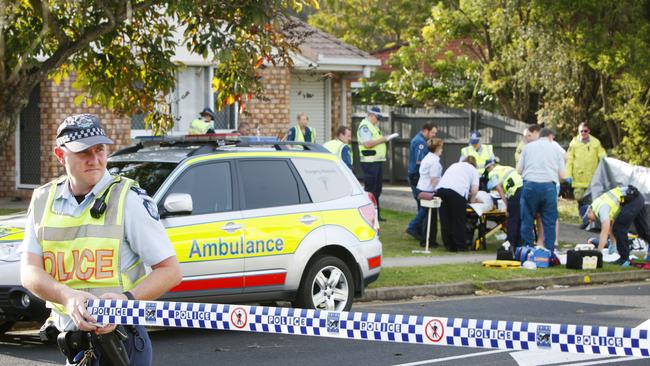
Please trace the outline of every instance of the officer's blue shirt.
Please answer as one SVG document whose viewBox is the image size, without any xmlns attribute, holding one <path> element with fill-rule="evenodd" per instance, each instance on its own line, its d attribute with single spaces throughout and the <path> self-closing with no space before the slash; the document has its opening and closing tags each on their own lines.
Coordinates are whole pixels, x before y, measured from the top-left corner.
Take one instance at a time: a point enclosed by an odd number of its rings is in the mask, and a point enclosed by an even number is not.
<svg viewBox="0 0 650 366">
<path fill-rule="evenodd" d="M 421 162 L 428 153 L 427 141 L 423 135 L 422 132 L 418 132 L 410 142 L 409 155 L 408 174 L 417 174 L 419 170 L 419 162 Z"/>
<path fill-rule="evenodd" d="M 346 165 L 351 169 L 352 169 L 352 165 L 351 150 L 349 146 L 347 145 L 345 145 L 342 150 L 341 154 L 341 158 Z"/>
<path fill-rule="evenodd" d="M 287 141 L 295 141 L 296 137 L 296 133 L 295 129 L 299 127 L 293 126 L 288 130 L 287 137 Z M 306 126 L 305 131 L 303 134 L 304 139 L 307 143 L 312 141 L 312 129 Z"/>
</svg>

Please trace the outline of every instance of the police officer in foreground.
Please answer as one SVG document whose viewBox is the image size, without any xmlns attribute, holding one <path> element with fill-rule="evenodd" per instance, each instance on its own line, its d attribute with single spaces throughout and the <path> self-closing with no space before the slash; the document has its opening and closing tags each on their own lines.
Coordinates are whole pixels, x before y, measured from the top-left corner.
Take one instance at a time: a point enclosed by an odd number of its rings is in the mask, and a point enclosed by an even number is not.
<svg viewBox="0 0 650 366">
<path fill-rule="evenodd" d="M 520 227 L 521 229 L 520 208 L 520 201 L 523 184 L 523 180 L 515 168 L 509 166 L 501 165 L 494 159 L 486 161 L 485 168 L 488 175 L 487 190 L 496 189 L 506 206 L 507 225 L 506 223 L 507 238 L 508 242 L 514 247 L 520 246 L 521 242 Z"/>
<path fill-rule="evenodd" d="M 34 190 L 26 223 L 24 240 L 22 244 L 21 277 L 24 286 L 51 306 L 54 324 L 61 333 L 58 340 L 59 346 L 71 364 L 76 356 L 84 361 L 79 364 L 101 364 L 109 360 L 114 364 L 150 365 L 152 358 L 151 342 L 143 326 L 117 327 L 113 325 L 98 325 L 85 308 L 89 299 L 154 300 L 179 283 L 182 277 L 174 250 L 160 222 L 155 204 L 135 182 L 124 177 L 112 176 L 106 169 L 109 139 L 101 127 L 98 117 L 88 114 L 68 116 L 58 127 L 54 153 L 67 174 Z M 151 273 L 145 274 L 145 265 L 151 267 Z M 88 352 L 88 339 L 92 345 L 92 352 Z M 82 347 L 76 347 L 75 340 L 81 343 Z"/>
<path fill-rule="evenodd" d="M 351 150 L 349 145 L 351 141 L 351 129 L 346 126 L 339 126 L 336 131 L 336 138 L 326 142 L 323 146 L 331 152 L 340 158 L 350 169 L 352 169 L 353 159 Z"/>
<path fill-rule="evenodd" d="M 359 143 L 360 161 L 363 172 L 364 186 L 365 191 L 373 194 L 377 202 L 377 208 L 379 215 L 379 221 L 386 221 L 381 216 L 379 200 L 382 190 L 383 168 L 383 164 L 386 160 L 386 156 L 387 148 L 386 143 L 399 135 L 395 133 L 388 136 L 383 136 L 381 131 L 378 126 L 380 118 L 388 117 L 381 112 L 380 108 L 375 106 L 368 109 L 367 117 L 362 120 L 358 127 L 357 134 L 357 139 Z"/>
<path fill-rule="evenodd" d="M 598 250 L 602 250 L 610 237 L 612 236 L 616 244 L 616 248 L 620 257 L 615 263 L 624 266 L 629 266 L 629 254 L 630 256 L 628 233 L 630 226 L 634 223 L 637 232 L 640 237 L 648 243 L 650 243 L 650 228 L 646 220 L 645 200 L 636 187 L 629 185 L 628 186 L 616 187 L 608 191 L 596 198 L 588 208 L 584 216 L 590 222 L 594 222 L 597 218 L 601 224 L 601 230 L 599 238 Z M 650 253 L 650 247 L 647 252 Z"/>
</svg>

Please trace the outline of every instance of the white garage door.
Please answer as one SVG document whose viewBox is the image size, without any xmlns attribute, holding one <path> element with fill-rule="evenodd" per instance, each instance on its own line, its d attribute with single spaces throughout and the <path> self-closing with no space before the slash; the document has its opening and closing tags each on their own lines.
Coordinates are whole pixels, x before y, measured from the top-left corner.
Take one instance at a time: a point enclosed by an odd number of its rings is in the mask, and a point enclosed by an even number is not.
<svg viewBox="0 0 650 366">
<path fill-rule="evenodd" d="M 324 80 L 318 75 L 312 75 L 304 73 L 291 75 L 290 126 L 294 126 L 297 120 L 296 117 L 299 113 L 306 113 L 310 121 L 309 126 L 316 129 L 316 142 L 323 143 L 331 138 L 330 95 L 330 83 L 328 78 Z"/>
</svg>

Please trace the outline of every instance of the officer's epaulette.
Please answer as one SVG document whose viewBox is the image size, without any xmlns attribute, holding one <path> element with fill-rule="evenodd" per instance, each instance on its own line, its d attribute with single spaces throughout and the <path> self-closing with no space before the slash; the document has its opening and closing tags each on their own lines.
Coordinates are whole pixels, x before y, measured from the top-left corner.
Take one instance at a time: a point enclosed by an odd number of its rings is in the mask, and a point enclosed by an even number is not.
<svg viewBox="0 0 650 366">
<path fill-rule="evenodd" d="M 130 189 L 139 195 L 148 196 L 147 191 L 137 186 L 131 186 Z"/>
</svg>

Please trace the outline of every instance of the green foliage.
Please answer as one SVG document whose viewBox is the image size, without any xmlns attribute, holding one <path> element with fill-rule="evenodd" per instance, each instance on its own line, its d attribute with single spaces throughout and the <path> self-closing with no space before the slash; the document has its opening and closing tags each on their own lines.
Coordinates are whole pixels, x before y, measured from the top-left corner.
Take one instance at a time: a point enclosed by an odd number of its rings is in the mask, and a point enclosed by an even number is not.
<svg viewBox="0 0 650 366">
<path fill-rule="evenodd" d="M 209 62 L 217 64 L 214 86 L 219 93 L 218 102 L 221 106 L 239 101 L 241 106 L 252 94 L 260 94 L 264 90 L 256 71 L 264 62 L 291 66 L 290 52 L 296 51 L 302 37 L 287 14 L 302 11 L 305 6 L 319 7 L 318 0 L 280 0 L 206 1 L 185 0 L 167 1 L 139 0 L 95 1 L 91 0 L 63 1 L 47 1 L 37 0 L 2 1 L 0 7 L 0 142 L 14 131 L 15 117 L 26 104 L 29 93 L 38 83 L 49 77 L 58 83 L 75 71 L 77 77 L 74 86 L 81 92 L 74 102 L 88 105 L 97 103 L 122 114 L 147 113 L 146 121 L 160 134 L 173 126 L 168 97 L 175 84 L 175 76 L 179 65 L 171 60 L 177 49 L 185 48 L 189 51 L 201 55 Z"/>
<path fill-rule="evenodd" d="M 393 72 L 371 78 L 359 93 L 367 100 L 376 101 L 393 99 L 397 105 L 414 106 L 446 105 L 460 107 L 481 107 L 523 121 L 543 123 L 559 130 L 559 140 L 567 141 L 576 134 L 577 124 L 587 120 L 595 136 L 622 159 L 645 165 L 650 164 L 650 146 L 644 142 L 648 132 L 648 88 L 650 84 L 650 26 L 649 1 L 621 0 L 544 0 L 522 1 L 464 0 L 456 2 L 439 3 L 431 8 L 429 19 L 407 45 L 395 52 L 389 62 Z"/>
<path fill-rule="evenodd" d="M 431 6 L 436 2 L 431 0 L 413 0 L 409 1 L 397 0 L 321 0 L 321 10 L 308 18 L 310 24 L 331 34 L 345 42 L 366 51 L 372 51 L 399 44 L 418 34 L 422 26 L 428 17 Z"/>
</svg>

